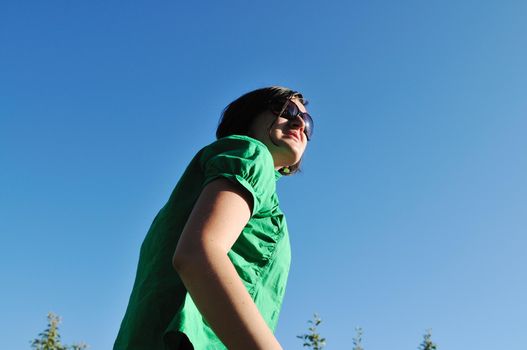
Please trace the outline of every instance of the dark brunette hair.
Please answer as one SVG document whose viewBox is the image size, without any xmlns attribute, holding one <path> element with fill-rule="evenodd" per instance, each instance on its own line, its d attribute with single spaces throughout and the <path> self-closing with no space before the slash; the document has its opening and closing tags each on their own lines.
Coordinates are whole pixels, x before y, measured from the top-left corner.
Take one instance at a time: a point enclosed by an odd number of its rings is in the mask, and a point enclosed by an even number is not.
<svg viewBox="0 0 527 350">
<path fill-rule="evenodd" d="M 250 136 L 249 131 L 252 124 L 256 117 L 267 110 L 273 105 L 280 101 L 285 101 L 291 98 L 298 98 L 303 105 L 309 104 L 299 92 L 284 87 L 276 86 L 271 86 L 254 90 L 243 95 L 229 104 L 223 111 L 216 132 L 216 138 L 220 138 L 236 134 Z M 300 171 L 300 161 L 288 167 L 289 172 L 279 169 L 283 175 L 290 175 Z"/>
</svg>

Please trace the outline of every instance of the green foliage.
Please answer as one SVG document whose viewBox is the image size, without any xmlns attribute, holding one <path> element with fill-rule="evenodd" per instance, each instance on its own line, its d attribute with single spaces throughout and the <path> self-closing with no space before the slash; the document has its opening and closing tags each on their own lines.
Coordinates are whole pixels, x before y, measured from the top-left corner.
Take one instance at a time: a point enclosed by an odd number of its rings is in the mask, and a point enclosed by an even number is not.
<svg viewBox="0 0 527 350">
<path fill-rule="evenodd" d="M 322 350 L 326 343 L 326 339 L 321 337 L 317 330 L 317 326 L 319 326 L 322 321 L 316 313 L 314 315 L 314 319 L 307 322 L 312 325 L 308 329 L 310 333 L 296 336 L 304 341 L 303 346 L 315 350 Z M 431 339 L 431 331 L 429 328 L 424 335 L 423 340 L 419 347 L 419 350 L 437 350 L 437 346 Z M 364 350 L 362 343 L 362 338 L 363 332 L 362 328 L 358 327 L 354 329 L 356 333 L 354 338 L 352 338 L 353 344 L 352 350 Z"/>
<path fill-rule="evenodd" d="M 362 328 L 358 327 L 359 328 L 355 328 L 356 333 L 355 337 L 351 340 L 353 340 L 353 345 L 354 345 L 352 350 L 364 350 L 364 348 L 362 346 L 362 335 L 363 333 Z"/>
<path fill-rule="evenodd" d="M 326 339 L 321 337 L 318 332 L 317 328 L 322 321 L 315 312 L 314 319 L 308 321 L 311 325 L 308 329 L 310 333 L 296 336 L 304 341 L 303 346 L 308 347 L 314 350 L 322 350 L 326 343 Z"/>
<path fill-rule="evenodd" d="M 60 339 L 61 337 L 58 330 L 58 326 L 61 321 L 60 317 L 50 312 L 47 316 L 48 320 L 48 326 L 43 332 L 39 334 L 39 338 L 34 339 L 31 343 L 31 347 L 36 350 L 82 350 L 86 349 L 89 345 L 83 343 L 70 345 L 62 345 Z"/>
<path fill-rule="evenodd" d="M 423 340 L 419 347 L 420 350 L 435 350 L 437 349 L 437 345 L 431 341 L 431 331 L 429 328 L 424 335 Z"/>
</svg>

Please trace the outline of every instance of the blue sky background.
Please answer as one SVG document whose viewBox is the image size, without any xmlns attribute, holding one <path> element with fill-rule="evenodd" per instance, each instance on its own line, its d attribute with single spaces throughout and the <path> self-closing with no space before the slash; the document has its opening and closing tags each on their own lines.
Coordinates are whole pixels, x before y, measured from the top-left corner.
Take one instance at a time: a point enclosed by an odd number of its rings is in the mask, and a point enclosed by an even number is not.
<svg viewBox="0 0 527 350">
<path fill-rule="evenodd" d="M 286 349 L 302 349 L 296 335 L 305 331 L 313 311 L 323 316 L 322 334 L 328 338 L 327 350 L 350 349 L 354 326 L 363 326 L 365 350 L 416 349 L 426 328 L 431 328 L 439 349 L 517 349 L 523 344 L 527 327 L 527 134 L 527 3 L 523 1 L 304 1 L 228 2 L 65 1 L 3 1 L 0 8 L 0 270 L 2 281 L 0 291 L 0 349 L 29 349 L 29 341 L 44 329 L 48 310 L 63 316 L 63 342 L 86 341 L 94 349 L 110 349 L 127 305 L 142 240 L 158 209 L 162 207 L 193 154 L 212 141 L 221 109 L 244 92 L 267 85 L 285 85 L 304 92 L 317 125 L 305 157 L 303 174 L 279 180 L 279 195 L 289 223 L 293 255 L 290 279 L 276 335 Z"/>
</svg>

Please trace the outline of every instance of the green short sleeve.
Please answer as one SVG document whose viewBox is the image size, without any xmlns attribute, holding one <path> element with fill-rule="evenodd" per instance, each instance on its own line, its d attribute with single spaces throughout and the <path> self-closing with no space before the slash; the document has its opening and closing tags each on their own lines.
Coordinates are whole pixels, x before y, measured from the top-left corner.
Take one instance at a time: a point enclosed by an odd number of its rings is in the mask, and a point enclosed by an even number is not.
<svg viewBox="0 0 527 350">
<path fill-rule="evenodd" d="M 227 254 L 248 292 L 270 329 L 275 330 L 284 295 L 291 260 L 289 238 L 285 217 L 279 206 L 275 185 L 281 174 L 275 170 L 272 156 L 265 144 L 248 136 L 233 135 L 220 139 L 201 149 L 192 159 L 174 189 L 168 201 L 157 214 L 141 246 L 136 278 L 127 309 L 114 345 L 114 350 L 150 350 L 179 349 L 183 343 L 197 349 L 207 349 L 222 350 L 226 348 L 202 315 L 176 270 L 171 266 L 174 251 L 198 197 L 205 186 L 216 178 L 223 177 L 241 186 L 252 195 L 253 201 L 252 215 Z"/>
<path fill-rule="evenodd" d="M 253 201 L 252 215 L 253 215 L 265 208 L 265 205 L 275 191 L 276 185 L 274 163 L 271 154 L 265 145 L 261 142 L 247 136 L 233 135 L 218 140 L 205 148 L 203 151 L 201 161 L 204 172 L 205 179 L 203 185 L 204 186 L 213 180 L 219 177 L 223 177 L 244 187 L 252 195 Z"/>
</svg>

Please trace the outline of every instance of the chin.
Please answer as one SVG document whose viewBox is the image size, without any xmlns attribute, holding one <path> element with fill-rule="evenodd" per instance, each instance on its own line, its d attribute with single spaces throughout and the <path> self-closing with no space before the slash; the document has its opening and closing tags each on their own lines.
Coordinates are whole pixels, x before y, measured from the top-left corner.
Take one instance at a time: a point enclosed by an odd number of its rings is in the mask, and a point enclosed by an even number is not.
<svg viewBox="0 0 527 350">
<path fill-rule="evenodd" d="M 301 159 L 303 155 L 304 151 L 304 149 L 302 149 L 299 147 L 292 147 L 291 150 L 291 154 L 292 152 L 291 158 L 293 162 L 292 164 L 294 164 L 298 163 Z"/>
<path fill-rule="evenodd" d="M 301 144 L 288 138 L 283 138 L 281 139 L 277 137 L 275 142 L 271 141 L 274 147 L 273 148 L 279 153 L 286 164 L 293 165 L 300 161 L 305 149 Z"/>
<path fill-rule="evenodd" d="M 296 164 L 299 162 L 300 162 L 302 154 L 295 154 L 294 156 L 290 157 L 289 156 L 286 163 L 289 165 L 287 166 L 290 166 Z"/>
</svg>

